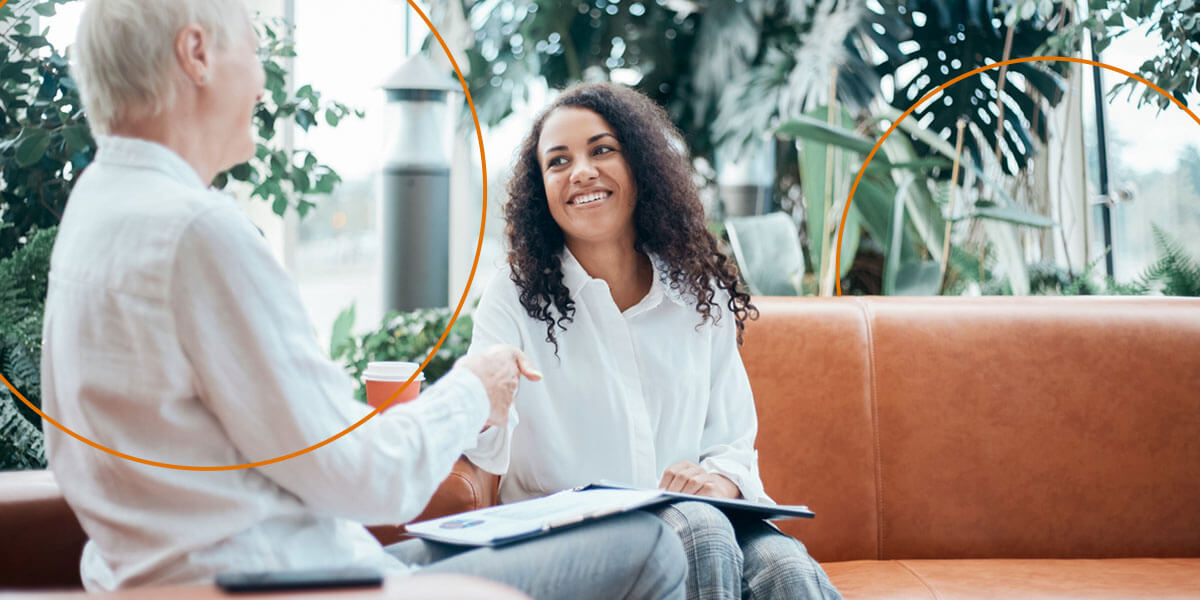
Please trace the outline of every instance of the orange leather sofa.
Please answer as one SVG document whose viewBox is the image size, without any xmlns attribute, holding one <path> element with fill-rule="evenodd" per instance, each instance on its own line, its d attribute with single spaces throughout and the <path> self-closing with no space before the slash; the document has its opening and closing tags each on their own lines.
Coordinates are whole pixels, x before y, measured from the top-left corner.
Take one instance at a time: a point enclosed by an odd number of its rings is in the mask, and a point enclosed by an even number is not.
<svg viewBox="0 0 1200 600">
<path fill-rule="evenodd" d="M 761 472 L 768 492 L 779 502 L 808 504 L 818 518 L 780 523 L 785 530 L 801 539 L 847 598 L 1200 598 L 1200 300 L 1161 298 L 755 298 L 762 316 L 747 328 L 742 354 L 754 391 L 760 425 L 758 445 Z M 0 590 L 17 576 L 26 586 L 78 586 L 77 563 L 84 536 L 47 474 L 0 474 Z M 492 504 L 497 480 L 461 461 L 424 514 L 428 517 Z M 40 477 L 42 489 L 31 502 L 13 503 L 21 488 L 12 476 Z M 372 530 L 384 542 L 394 541 L 403 533 L 400 526 Z"/>
<path fill-rule="evenodd" d="M 760 427 L 757 442 L 761 472 L 767 491 L 780 503 L 809 505 L 817 519 L 780 522 L 782 528 L 803 541 L 847 599 L 1108 598 L 1200 598 L 1200 300 L 1172 298 L 935 298 L 756 298 L 761 317 L 748 325 L 741 353 L 754 391 Z"/>
<path fill-rule="evenodd" d="M 996 298 L 756 299 L 762 317 L 748 327 L 742 354 L 752 383 L 759 419 L 758 456 L 766 490 L 779 502 L 809 504 L 817 519 L 781 523 L 784 529 L 801 539 L 847 598 L 1200 598 L 1200 300 L 1171 298 Z"/>
</svg>

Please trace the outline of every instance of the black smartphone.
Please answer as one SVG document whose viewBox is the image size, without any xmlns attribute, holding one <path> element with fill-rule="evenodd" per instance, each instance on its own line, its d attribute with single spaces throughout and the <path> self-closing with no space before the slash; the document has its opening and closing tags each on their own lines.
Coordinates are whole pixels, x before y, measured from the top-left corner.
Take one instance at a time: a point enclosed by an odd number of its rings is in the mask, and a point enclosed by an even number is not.
<svg viewBox="0 0 1200 600">
<path fill-rule="evenodd" d="M 384 580 L 379 570 L 363 567 L 346 567 L 262 572 L 230 572 L 217 574 L 215 581 L 217 586 L 226 593 L 245 593 L 271 591 L 366 587 L 380 587 Z"/>
</svg>

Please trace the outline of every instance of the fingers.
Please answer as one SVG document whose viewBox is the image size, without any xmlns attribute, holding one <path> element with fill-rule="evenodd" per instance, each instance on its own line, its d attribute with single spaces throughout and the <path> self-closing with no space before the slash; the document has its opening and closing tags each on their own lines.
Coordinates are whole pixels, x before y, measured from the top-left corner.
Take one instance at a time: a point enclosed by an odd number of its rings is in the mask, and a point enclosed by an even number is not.
<svg viewBox="0 0 1200 600">
<path fill-rule="evenodd" d="M 694 474 L 686 478 L 680 488 L 681 493 L 690 494 L 698 494 L 706 484 L 707 473 L 702 475 Z"/>
<path fill-rule="evenodd" d="M 682 484 L 682 479 L 680 473 L 681 470 L 687 463 L 678 463 L 670 467 L 664 472 L 663 477 L 658 487 L 666 491 L 678 492 Z"/>
<path fill-rule="evenodd" d="M 509 364 L 515 368 L 515 376 L 523 376 L 532 381 L 542 380 L 543 375 L 536 367 L 531 359 L 518 348 L 505 344 L 493 346 L 486 351 L 493 357 L 497 363 L 505 365 L 506 370 Z"/>
<path fill-rule="evenodd" d="M 543 375 L 534 365 L 532 360 L 522 352 L 514 348 L 513 351 L 519 373 L 532 381 L 537 381 L 542 379 Z"/>
<path fill-rule="evenodd" d="M 664 474 L 662 481 L 660 483 L 659 488 L 666 491 L 675 492 L 679 490 L 676 483 L 677 475 L 669 470 Z"/>
<path fill-rule="evenodd" d="M 674 464 L 666 470 L 660 483 L 659 488 L 667 491 L 691 494 L 695 494 L 702 489 L 708 479 L 708 473 L 698 465 L 689 461 L 684 461 Z"/>
<path fill-rule="evenodd" d="M 727 498 L 735 498 L 740 496 L 740 491 L 732 481 L 721 475 L 710 473 L 698 464 L 687 461 L 682 461 L 670 467 L 666 470 L 658 487 L 666 491 L 705 496 Z"/>
<path fill-rule="evenodd" d="M 683 462 L 677 463 L 669 467 L 664 472 L 658 488 L 668 491 L 677 491 L 671 487 L 676 477 L 677 472 L 688 462 Z"/>
</svg>

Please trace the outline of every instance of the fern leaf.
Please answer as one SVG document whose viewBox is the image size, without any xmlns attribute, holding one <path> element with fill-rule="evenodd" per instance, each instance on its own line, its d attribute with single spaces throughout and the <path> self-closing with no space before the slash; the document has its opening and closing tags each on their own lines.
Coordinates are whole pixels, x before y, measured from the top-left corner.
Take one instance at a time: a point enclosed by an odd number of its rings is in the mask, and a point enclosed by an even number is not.
<svg viewBox="0 0 1200 600">
<path fill-rule="evenodd" d="M 44 437 L 41 431 L 26 420 L 16 408 L 12 397 L 7 388 L 0 388 L 0 470 L 31 469 L 45 468 Z"/>
<path fill-rule="evenodd" d="M 1188 254 L 1182 244 L 1156 225 L 1152 225 L 1154 243 L 1160 258 L 1142 274 L 1137 282 L 1149 288 L 1155 282 L 1163 283 L 1163 294 L 1173 296 L 1200 296 L 1200 264 Z"/>
</svg>

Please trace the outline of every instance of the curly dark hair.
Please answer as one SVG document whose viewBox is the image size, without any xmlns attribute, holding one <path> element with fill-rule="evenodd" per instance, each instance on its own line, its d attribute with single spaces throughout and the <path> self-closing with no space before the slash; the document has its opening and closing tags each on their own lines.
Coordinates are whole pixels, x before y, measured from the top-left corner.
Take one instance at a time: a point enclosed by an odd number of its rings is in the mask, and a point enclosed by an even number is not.
<svg viewBox="0 0 1200 600">
<path fill-rule="evenodd" d="M 550 213 L 537 148 L 545 120 L 557 109 L 567 107 L 588 109 L 600 115 L 612 128 L 633 175 L 637 192 L 633 218 L 636 232 L 635 248 L 640 252 L 654 254 L 666 265 L 667 284 L 673 289 L 695 299 L 701 325 L 709 319 L 718 320 L 721 314 L 713 315 L 717 287 L 729 293 L 728 309 L 736 318 L 740 345 L 746 319 L 756 319 L 759 315 L 748 294 L 738 289 L 738 268 L 719 250 L 716 238 L 706 229 L 703 208 L 691 176 L 690 161 L 678 132 L 661 107 L 637 91 L 612 83 L 583 84 L 567 89 L 539 114 L 518 152 L 513 174 L 507 188 L 509 199 L 504 208 L 512 280 L 520 290 L 520 302 L 530 317 L 547 323 L 547 341 L 558 349 L 555 328 L 565 330 L 574 313 L 574 303 L 563 281 L 560 256 L 565 243 L 564 234 Z"/>
</svg>

